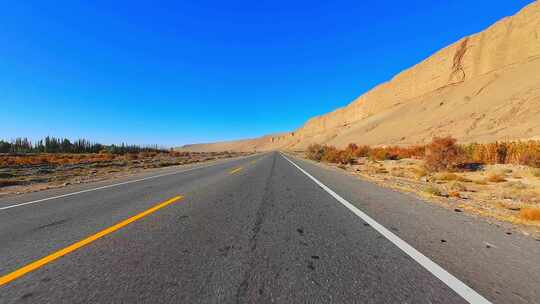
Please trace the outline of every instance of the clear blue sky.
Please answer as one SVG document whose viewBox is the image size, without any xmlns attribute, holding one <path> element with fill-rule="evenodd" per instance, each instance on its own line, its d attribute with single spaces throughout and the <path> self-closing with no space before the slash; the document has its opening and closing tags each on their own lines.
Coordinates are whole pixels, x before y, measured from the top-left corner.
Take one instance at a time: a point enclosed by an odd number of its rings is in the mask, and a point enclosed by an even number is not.
<svg viewBox="0 0 540 304">
<path fill-rule="evenodd" d="M 345 105 L 366 91 L 463 36 L 480 31 L 504 16 L 513 14 L 532 0 L 494 0 L 326 1 L 233 1 L 80 1 L 17 1 L 0 2 L 0 138 L 8 139 L 19 136 L 34 138 L 50 135 L 74 138 L 83 137 L 104 143 L 123 142 L 172 146 L 188 143 L 216 141 L 250 137 L 296 129 L 307 119 Z"/>
</svg>

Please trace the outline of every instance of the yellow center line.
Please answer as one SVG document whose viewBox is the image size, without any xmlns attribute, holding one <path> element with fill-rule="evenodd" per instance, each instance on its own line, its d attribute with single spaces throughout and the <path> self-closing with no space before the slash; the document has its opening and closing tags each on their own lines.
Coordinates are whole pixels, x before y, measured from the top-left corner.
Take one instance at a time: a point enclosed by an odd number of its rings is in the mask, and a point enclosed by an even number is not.
<svg viewBox="0 0 540 304">
<path fill-rule="evenodd" d="M 229 172 L 230 174 L 234 174 L 242 170 L 243 168 L 241 167 L 237 167 L 239 168 L 234 169 Z"/>
<path fill-rule="evenodd" d="M 176 196 L 151 208 L 125 220 L 86 238 L 60 250 L 24 266 L 6 275 L 0 277 L 0 287 L 8 283 L 53 261 L 101 238 L 126 226 L 131 223 L 136 221 L 156 211 L 182 199 L 182 196 Z"/>
</svg>

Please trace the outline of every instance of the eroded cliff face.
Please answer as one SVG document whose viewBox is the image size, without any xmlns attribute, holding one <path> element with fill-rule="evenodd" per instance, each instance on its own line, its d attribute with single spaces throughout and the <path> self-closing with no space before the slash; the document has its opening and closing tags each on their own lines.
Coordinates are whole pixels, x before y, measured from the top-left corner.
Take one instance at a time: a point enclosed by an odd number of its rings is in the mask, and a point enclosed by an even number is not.
<svg viewBox="0 0 540 304">
<path fill-rule="evenodd" d="M 343 146 L 351 142 L 370 144 L 412 144 L 425 142 L 435 135 L 452 135 L 462 141 L 486 141 L 530 138 L 540 135 L 540 4 L 536 0 L 514 16 L 505 18 L 480 33 L 465 38 L 439 51 L 417 65 L 398 74 L 391 80 L 376 87 L 344 107 L 327 114 L 310 119 L 304 126 L 294 132 L 248 140 L 228 143 L 227 147 L 238 150 L 302 149 L 312 143 L 330 144 Z"/>
<path fill-rule="evenodd" d="M 297 132 L 303 135 L 325 132 L 329 129 L 343 126 L 348 123 L 354 122 L 390 108 L 395 104 L 404 102 L 408 100 L 445 87 L 459 84 L 515 64 L 524 63 L 540 56 L 540 2 L 534 2 L 515 16 L 503 19 L 481 33 L 467 37 L 441 50 L 419 64 L 397 75 L 390 81 L 378 86 L 360 97 L 346 107 L 325 115 L 311 119 Z"/>
</svg>

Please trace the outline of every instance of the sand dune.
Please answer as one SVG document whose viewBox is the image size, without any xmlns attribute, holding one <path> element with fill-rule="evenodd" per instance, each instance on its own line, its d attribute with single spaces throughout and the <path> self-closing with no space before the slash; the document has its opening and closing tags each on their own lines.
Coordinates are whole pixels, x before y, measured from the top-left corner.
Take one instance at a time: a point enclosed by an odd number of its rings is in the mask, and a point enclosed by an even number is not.
<svg viewBox="0 0 540 304">
<path fill-rule="evenodd" d="M 312 118 L 303 126 L 293 132 L 252 139 L 227 142 L 183 146 L 181 150 L 206 151 L 233 150 L 237 151 L 287 149 L 303 149 L 312 143 L 329 144 L 342 147 L 350 143 L 377 145 L 395 144 L 404 145 L 423 143 L 438 135 L 452 135 L 462 142 L 490 142 L 498 140 L 508 140 L 540 138 L 540 1 L 535 1 L 513 16 L 502 19 L 484 31 L 464 38 L 434 54 L 422 62 L 398 74 L 391 80 L 376 87 L 346 106 L 324 115 Z"/>
</svg>

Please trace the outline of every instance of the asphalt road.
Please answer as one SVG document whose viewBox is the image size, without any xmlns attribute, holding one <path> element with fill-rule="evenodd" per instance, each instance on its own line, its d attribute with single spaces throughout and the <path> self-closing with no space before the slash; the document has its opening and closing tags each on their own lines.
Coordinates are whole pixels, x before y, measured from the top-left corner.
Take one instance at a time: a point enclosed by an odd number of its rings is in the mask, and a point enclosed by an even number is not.
<svg viewBox="0 0 540 304">
<path fill-rule="evenodd" d="M 379 187 L 343 173 L 288 156 L 273 152 L 243 158 L 174 169 L 131 178 L 116 186 L 111 182 L 84 185 L 0 199 L 0 285 L 0 303 L 468 303 L 540 303 L 540 242 L 514 231 L 509 227 L 497 225 L 424 202 L 410 196 Z"/>
</svg>

